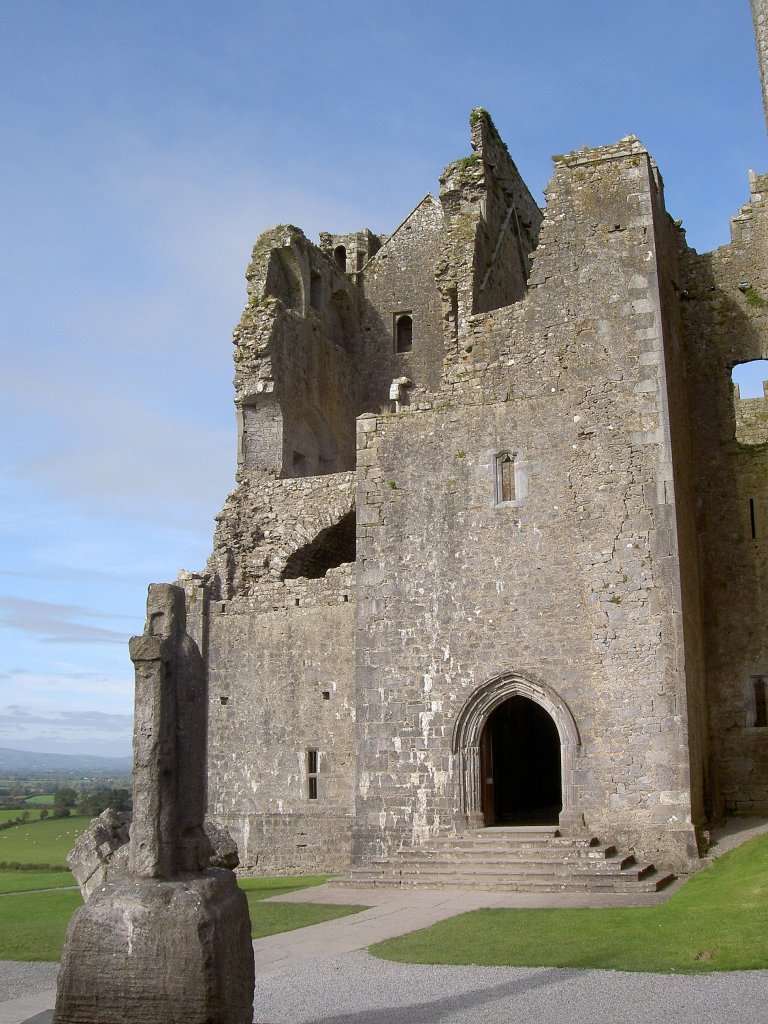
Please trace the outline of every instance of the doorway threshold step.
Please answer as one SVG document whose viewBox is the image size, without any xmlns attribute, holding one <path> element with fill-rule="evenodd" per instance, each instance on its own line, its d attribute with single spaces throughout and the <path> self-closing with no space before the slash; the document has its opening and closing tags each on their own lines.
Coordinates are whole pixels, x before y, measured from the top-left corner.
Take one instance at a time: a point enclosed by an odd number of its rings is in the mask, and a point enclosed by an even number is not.
<svg viewBox="0 0 768 1024">
<path fill-rule="evenodd" d="M 328 884 L 340 888 L 389 887 L 446 889 L 476 888 L 491 891 L 588 891 L 641 892 L 656 891 L 673 877 L 659 872 L 652 864 L 638 864 L 632 853 L 619 854 L 613 844 L 601 844 L 597 838 L 589 835 L 563 836 L 556 829 L 545 839 L 522 843 L 520 830 L 491 830 L 486 829 L 453 837 L 440 837 L 420 847 L 400 851 L 387 858 L 378 858 L 356 866 L 347 876 L 333 880 Z"/>
</svg>

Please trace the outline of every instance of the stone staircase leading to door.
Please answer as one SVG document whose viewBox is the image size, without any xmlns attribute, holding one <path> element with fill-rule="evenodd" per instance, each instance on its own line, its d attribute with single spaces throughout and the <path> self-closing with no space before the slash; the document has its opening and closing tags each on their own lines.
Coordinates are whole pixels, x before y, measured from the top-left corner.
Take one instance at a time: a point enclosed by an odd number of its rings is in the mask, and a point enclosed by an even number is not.
<svg viewBox="0 0 768 1024">
<path fill-rule="evenodd" d="M 457 836 L 434 839 L 423 846 L 402 851 L 385 859 L 373 860 L 354 868 L 345 876 L 330 881 L 329 885 L 342 888 L 418 887 L 436 889 L 479 889 L 492 891 L 645 893 L 657 891 L 673 880 L 673 875 L 658 871 L 653 864 L 638 864 L 633 855 L 620 855 L 614 846 L 601 844 L 597 838 L 588 836 L 563 836 L 556 827 L 493 827 L 467 832 Z"/>
</svg>

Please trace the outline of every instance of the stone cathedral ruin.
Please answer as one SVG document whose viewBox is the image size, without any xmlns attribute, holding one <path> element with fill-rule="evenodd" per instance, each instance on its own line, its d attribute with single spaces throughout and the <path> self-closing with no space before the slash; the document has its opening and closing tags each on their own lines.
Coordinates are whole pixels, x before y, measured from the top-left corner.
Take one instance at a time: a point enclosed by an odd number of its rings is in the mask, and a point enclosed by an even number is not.
<svg viewBox="0 0 768 1024">
<path fill-rule="evenodd" d="M 382 873 L 399 858 L 494 826 L 557 826 L 564 836 L 594 835 L 674 871 L 689 868 L 702 852 L 707 825 L 727 813 L 768 814 L 768 400 L 739 400 L 730 380 L 734 365 L 768 356 L 768 175 L 750 175 L 750 199 L 733 220 L 731 244 L 698 254 L 665 208 L 662 174 L 638 138 L 557 156 L 543 211 L 534 201 L 486 111 L 471 113 L 472 153 L 444 169 L 439 196 L 426 195 L 392 234 L 322 234 L 318 247 L 293 225 L 273 228 L 258 239 L 247 272 L 247 304 L 234 333 L 235 395 L 239 432 L 237 485 L 217 518 L 214 548 L 205 572 L 183 574 L 188 628 L 202 654 L 208 691 L 208 812 L 236 837 L 243 866 L 266 872 L 330 872 L 379 863 Z M 766 4 L 753 0 L 761 63 L 768 53 Z"/>
</svg>

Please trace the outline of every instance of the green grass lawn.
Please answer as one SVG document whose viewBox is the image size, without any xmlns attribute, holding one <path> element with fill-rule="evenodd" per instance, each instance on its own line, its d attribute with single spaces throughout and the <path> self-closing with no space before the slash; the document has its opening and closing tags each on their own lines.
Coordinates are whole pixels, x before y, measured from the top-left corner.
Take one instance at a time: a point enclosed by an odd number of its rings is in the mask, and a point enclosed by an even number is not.
<svg viewBox="0 0 768 1024">
<path fill-rule="evenodd" d="M 68 891 L 14 893 L 0 896 L 0 960 L 41 961 L 59 961 L 69 919 L 72 914 L 83 902 L 77 889 Z"/>
<path fill-rule="evenodd" d="M 768 836 L 760 836 L 719 859 L 714 865 L 695 875 L 665 903 L 650 907 L 612 909 L 526 910 L 481 910 L 454 917 L 426 929 L 371 946 L 369 951 L 380 958 L 410 963 L 566 967 L 686 974 L 715 971 L 768 968 Z"/>
<path fill-rule="evenodd" d="M 0 871 L 0 894 L 43 890 L 62 887 L 76 886 L 75 879 L 69 871 L 61 872 L 55 872 L 8 870 L 10 871 Z"/>
<path fill-rule="evenodd" d="M 69 873 L 43 873 L 23 871 L 0 872 L 0 908 L 0 960 L 41 961 L 59 961 L 68 923 L 72 913 L 83 903 L 78 890 L 45 892 L 56 884 L 72 884 L 73 880 Z M 282 903 L 268 904 L 260 902 L 268 897 L 320 884 L 325 881 L 326 877 L 304 876 L 302 877 L 241 879 L 238 883 L 247 895 L 254 939 L 359 912 L 365 907 L 348 906 Z M 41 891 L 22 891 L 25 882 Z"/>
<path fill-rule="evenodd" d="M 247 895 L 253 938 L 258 938 L 303 927 L 356 913 L 368 908 L 357 905 L 340 905 L 301 903 L 266 903 L 260 902 L 269 897 L 321 884 L 328 879 L 324 876 L 303 876 L 295 877 L 239 878 L 239 886 Z"/>
<path fill-rule="evenodd" d="M 28 822 L 0 831 L 0 863 L 11 863 L 53 865 L 66 867 L 66 855 L 72 847 L 76 838 L 89 824 L 90 818 L 83 816 L 72 816 L 68 818 L 49 819 Z"/>
</svg>

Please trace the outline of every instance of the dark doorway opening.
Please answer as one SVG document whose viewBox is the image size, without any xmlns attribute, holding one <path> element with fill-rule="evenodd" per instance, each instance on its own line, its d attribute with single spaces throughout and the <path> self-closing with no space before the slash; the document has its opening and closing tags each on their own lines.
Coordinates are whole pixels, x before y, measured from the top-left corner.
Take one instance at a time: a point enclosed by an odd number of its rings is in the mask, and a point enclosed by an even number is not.
<svg viewBox="0 0 768 1024">
<path fill-rule="evenodd" d="M 560 736 L 553 719 L 543 707 L 526 697 L 513 696 L 497 707 L 488 719 L 482 733 L 480 750 L 481 764 L 482 808 L 486 825 L 522 825 L 557 824 L 562 807 L 561 758 Z"/>
</svg>

